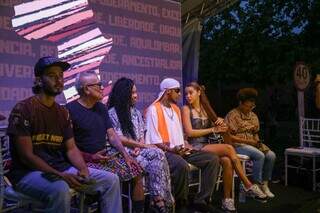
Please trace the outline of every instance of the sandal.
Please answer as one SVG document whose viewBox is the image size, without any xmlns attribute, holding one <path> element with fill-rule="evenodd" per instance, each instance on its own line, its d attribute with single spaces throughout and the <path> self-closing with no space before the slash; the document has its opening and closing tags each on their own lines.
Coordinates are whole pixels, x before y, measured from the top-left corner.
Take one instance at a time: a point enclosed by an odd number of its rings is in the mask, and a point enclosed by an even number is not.
<svg viewBox="0 0 320 213">
<path fill-rule="evenodd" d="M 151 203 L 151 209 L 154 211 L 152 212 L 161 213 L 169 213 L 168 209 L 167 208 L 163 199 L 158 199 L 160 200 L 156 200 Z"/>
<path fill-rule="evenodd" d="M 167 202 L 167 206 L 166 204 L 168 213 L 174 213 L 175 211 L 175 203 L 168 204 Z"/>
</svg>

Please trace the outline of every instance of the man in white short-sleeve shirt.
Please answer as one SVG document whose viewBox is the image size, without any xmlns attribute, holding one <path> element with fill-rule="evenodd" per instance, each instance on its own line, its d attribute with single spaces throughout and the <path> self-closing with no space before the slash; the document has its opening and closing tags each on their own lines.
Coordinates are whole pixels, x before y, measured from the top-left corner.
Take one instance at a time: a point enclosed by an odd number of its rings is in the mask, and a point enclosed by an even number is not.
<svg viewBox="0 0 320 213">
<path fill-rule="evenodd" d="M 165 151 L 169 165 L 172 178 L 172 184 L 177 205 L 177 210 L 178 210 L 187 203 L 188 193 L 189 193 L 188 184 L 189 163 L 201 169 L 202 180 L 200 192 L 196 195 L 193 203 L 195 208 L 199 210 L 211 211 L 213 208 L 209 203 L 215 184 L 219 166 L 219 161 L 217 156 L 213 154 L 194 150 L 190 144 L 184 140 L 181 120 L 180 109 L 176 104 L 180 97 L 180 84 L 177 80 L 170 78 L 165 78 L 160 85 L 160 93 L 157 99 L 149 107 L 147 111 L 146 118 L 147 131 L 145 140 L 147 144 L 154 144 Z"/>
</svg>

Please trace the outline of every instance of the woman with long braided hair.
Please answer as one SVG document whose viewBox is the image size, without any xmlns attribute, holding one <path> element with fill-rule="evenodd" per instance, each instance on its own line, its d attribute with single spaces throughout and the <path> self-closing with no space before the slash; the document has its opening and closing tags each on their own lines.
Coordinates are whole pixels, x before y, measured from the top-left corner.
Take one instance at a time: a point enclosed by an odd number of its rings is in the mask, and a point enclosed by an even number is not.
<svg viewBox="0 0 320 213">
<path fill-rule="evenodd" d="M 146 173 L 146 187 L 151 196 L 151 205 L 159 212 L 163 213 L 168 212 L 172 209 L 174 201 L 171 192 L 170 175 L 168 163 L 164 152 L 160 149 L 153 145 L 148 145 L 144 143 L 145 125 L 141 114 L 135 106 L 137 99 L 137 89 L 133 81 L 127 78 L 120 78 L 113 86 L 111 94 L 109 98 L 108 107 L 109 116 L 112 121 L 115 130 L 119 136 L 124 146 L 126 146 L 129 153 L 136 158 L 137 161 Z"/>
</svg>

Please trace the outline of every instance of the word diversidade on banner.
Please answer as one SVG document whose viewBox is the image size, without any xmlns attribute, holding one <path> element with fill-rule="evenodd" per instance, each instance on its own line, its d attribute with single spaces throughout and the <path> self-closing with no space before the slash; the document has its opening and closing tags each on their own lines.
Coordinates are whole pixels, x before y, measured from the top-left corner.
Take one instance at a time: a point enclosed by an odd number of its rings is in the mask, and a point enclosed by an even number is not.
<svg viewBox="0 0 320 213">
<path fill-rule="evenodd" d="M 124 76 L 134 79 L 139 91 L 138 107 L 142 109 L 151 103 L 159 91 L 159 84 L 164 77 L 172 77 L 181 79 L 182 69 L 181 30 L 180 11 L 181 7 L 180 3 L 166 0 L 153 1 L 139 0 L 55 0 L 41 1 L 19 0 L 6 0 L 0 2 L 0 91 L 0 113 L 7 117 L 15 103 L 32 95 L 31 88 L 33 84 L 33 66 L 40 56 L 54 55 L 72 64 L 71 69 L 64 74 L 65 84 L 64 96 L 58 97 L 61 104 L 78 98 L 74 85 L 76 73 L 88 71 L 96 71 L 104 82 L 115 81 Z M 1 124 L 6 124 L 4 120 Z"/>
</svg>

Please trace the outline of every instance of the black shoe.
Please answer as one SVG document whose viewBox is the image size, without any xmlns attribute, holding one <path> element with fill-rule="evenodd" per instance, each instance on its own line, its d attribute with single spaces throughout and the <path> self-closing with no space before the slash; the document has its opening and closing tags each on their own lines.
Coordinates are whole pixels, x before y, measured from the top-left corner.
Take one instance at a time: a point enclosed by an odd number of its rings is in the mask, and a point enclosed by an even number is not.
<svg viewBox="0 0 320 213">
<path fill-rule="evenodd" d="M 181 200 L 176 200 L 175 203 L 175 212 L 178 213 L 187 213 L 191 212 L 189 210 L 189 204 L 187 200 L 183 199 Z"/>
<path fill-rule="evenodd" d="M 140 201 L 133 201 L 133 211 L 131 212 L 136 213 L 144 213 L 144 200 Z"/>
<path fill-rule="evenodd" d="M 204 201 L 200 202 L 194 202 L 193 204 L 193 208 L 197 211 L 204 212 L 208 212 L 212 213 L 216 211 L 215 210 L 214 207 L 210 204 L 208 204 Z"/>
<path fill-rule="evenodd" d="M 151 204 L 150 209 L 152 212 L 159 213 L 170 213 L 170 211 L 169 206 L 168 208 L 163 200 L 157 200 L 159 201 L 154 201 L 152 205 Z"/>
<path fill-rule="evenodd" d="M 267 203 L 268 199 L 266 198 L 253 197 L 252 199 L 261 203 Z"/>
<path fill-rule="evenodd" d="M 190 212 L 186 206 L 183 206 L 179 205 L 175 207 L 175 212 L 178 213 L 189 213 Z"/>
</svg>

